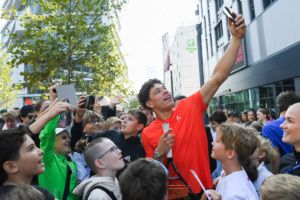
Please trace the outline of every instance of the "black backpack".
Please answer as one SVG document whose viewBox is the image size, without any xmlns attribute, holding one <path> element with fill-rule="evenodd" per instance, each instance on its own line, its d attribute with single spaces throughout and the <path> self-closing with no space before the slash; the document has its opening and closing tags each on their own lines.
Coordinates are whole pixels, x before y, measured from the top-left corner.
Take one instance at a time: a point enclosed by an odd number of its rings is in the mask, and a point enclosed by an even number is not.
<svg viewBox="0 0 300 200">
<path fill-rule="evenodd" d="M 98 185 L 91 187 L 87 192 L 85 196 L 85 199 L 82 200 L 88 200 L 88 198 L 91 192 L 95 189 L 100 189 L 104 191 L 112 200 L 117 200 L 117 199 L 113 193 L 113 192 L 102 186 Z"/>
</svg>

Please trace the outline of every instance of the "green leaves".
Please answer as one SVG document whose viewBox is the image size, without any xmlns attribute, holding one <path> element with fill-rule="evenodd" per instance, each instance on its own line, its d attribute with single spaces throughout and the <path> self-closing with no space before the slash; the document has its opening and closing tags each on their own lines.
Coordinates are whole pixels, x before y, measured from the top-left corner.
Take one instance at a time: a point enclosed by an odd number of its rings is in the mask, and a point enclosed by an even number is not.
<svg viewBox="0 0 300 200">
<path fill-rule="evenodd" d="M 13 104 L 15 101 L 17 95 L 17 91 L 21 88 L 20 85 L 13 84 L 11 81 L 12 66 L 10 65 L 9 64 L 7 55 L 1 51 L 0 52 L 0 107 L 3 108 L 10 108 Z"/>
<path fill-rule="evenodd" d="M 30 70 L 24 72 L 23 75 L 26 79 L 27 86 L 36 89 L 43 89 L 48 87 L 58 80 L 61 80 L 64 84 L 71 83 L 75 83 L 77 91 L 109 95 L 116 93 L 128 93 L 128 81 L 126 77 L 126 67 L 119 49 L 119 42 L 112 21 L 107 21 L 108 18 L 121 9 L 125 2 L 124 0 L 33 0 L 31 5 L 26 5 L 36 12 L 25 12 L 28 8 L 23 11 L 23 15 L 17 17 L 16 19 L 21 22 L 25 30 L 20 34 L 11 34 L 11 38 L 15 41 L 9 46 L 9 51 L 12 55 L 12 63 L 16 66 L 22 63 L 30 65 Z"/>
</svg>

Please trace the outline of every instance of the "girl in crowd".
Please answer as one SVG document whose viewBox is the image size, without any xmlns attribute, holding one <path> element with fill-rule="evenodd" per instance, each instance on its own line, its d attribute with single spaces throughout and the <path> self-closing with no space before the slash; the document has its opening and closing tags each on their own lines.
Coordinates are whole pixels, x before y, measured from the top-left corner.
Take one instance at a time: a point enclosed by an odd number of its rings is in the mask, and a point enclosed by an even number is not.
<svg viewBox="0 0 300 200">
<path fill-rule="evenodd" d="M 249 109 L 247 112 L 247 117 L 248 121 L 253 122 L 251 121 L 256 121 L 257 120 L 256 111 L 253 109 Z"/>
<path fill-rule="evenodd" d="M 222 198 L 222 200 L 231 199 L 235 199 L 254 200 L 259 199 L 254 187 L 251 181 L 256 180 L 258 172 L 254 162 L 249 158 L 253 154 L 257 147 L 258 140 L 255 136 L 254 138 L 252 133 L 246 129 L 236 124 L 220 124 L 217 129 L 217 140 L 213 144 L 212 157 L 216 159 L 221 161 L 223 167 L 224 173 L 220 178 L 216 188 L 216 191 L 212 190 L 209 191 L 209 194 L 213 200 Z"/>
<path fill-rule="evenodd" d="M 266 124 L 269 119 L 268 112 L 268 110 L 264 108 L 259 108 L 256 113 L 257 114 L 257 118 L 259 122 L 263 125 Z"/>
</svg>

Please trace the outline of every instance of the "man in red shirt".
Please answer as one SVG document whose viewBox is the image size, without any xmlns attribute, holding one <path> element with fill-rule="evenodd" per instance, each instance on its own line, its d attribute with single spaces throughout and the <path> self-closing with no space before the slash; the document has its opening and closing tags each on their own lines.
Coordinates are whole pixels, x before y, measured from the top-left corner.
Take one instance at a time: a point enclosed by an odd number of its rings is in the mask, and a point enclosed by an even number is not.
<svg viewBox="0 0 300 200">
<path fill-rule="evenodd" d="M 183 100 L 175 107 L 173 99 L 171 94 L 159 80 L 155 79 L 151 79 L 143 85 L 138 95 L 139 100 L 142 106 L 146 107 L 154 111 L 157 117 L 154 121 L 143 130 L 142 137 L 142 141 L 146 153 L 146 157 L 152 157 L 158 160 L 165 161 L 165 156 L 172 147 L 173 155 L 173 160 L 180 174 L 190 187 L 194 194 L 199 194 L 203 191 L 200 186 L 189 170 L 193 169 L 207 189 L 212 187 L 212 180 L 210 172 L 208 151 L 206 134 L 203 122 L 203 117 L 208 104 L 220 86 L 227 78 L 231 70 L 241 45 L 246 30 L 243 16 L 236 16 L 236 23 L 228 20 L 228 24 L 232 37 L 229 47 L 215 67 L 211 78 L 197 92 Z M 177 199 L 187 196 L 187 192 L 183 192 L 184 186 L 180 180 L 170 180 L 168 184 L 169 190 L 169 199 Z M 169 123 L 171 129 L 167 133 L 163 133 L 162 123 Z M 170 172 L 168 177 L 175 177 L 176 175 L 173 169 L 169 167 Z"/>
</svg>

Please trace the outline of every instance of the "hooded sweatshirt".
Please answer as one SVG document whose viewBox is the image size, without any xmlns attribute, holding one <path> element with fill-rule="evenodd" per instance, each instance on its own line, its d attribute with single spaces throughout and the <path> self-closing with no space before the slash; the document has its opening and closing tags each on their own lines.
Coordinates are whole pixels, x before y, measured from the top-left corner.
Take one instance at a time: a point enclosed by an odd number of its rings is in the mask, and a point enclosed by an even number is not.
<svg viewBox="0 0 300 200">
<path fill-rule="evenodd" d="M 82 199 L 86 199 L 86 196 L 89 189 L 95 186 L 99 185 L 103 187 L 104 187 L 112 192 L 118 200 L 121 200 L 122 198 L 120 190 L 119 182 L 116 178 L 108 177 L 103 177 L 96 175 L 82 182 L 75 188 L 73 192 L 75 195 L 79 195 L 83 197 Z M 111 199 L 108 194 L 104 191 L 98 188 L 96 188 L 91 191 L 89 196 L 87 199 L 90 200 L 111 200 Z"/>
</svg>

